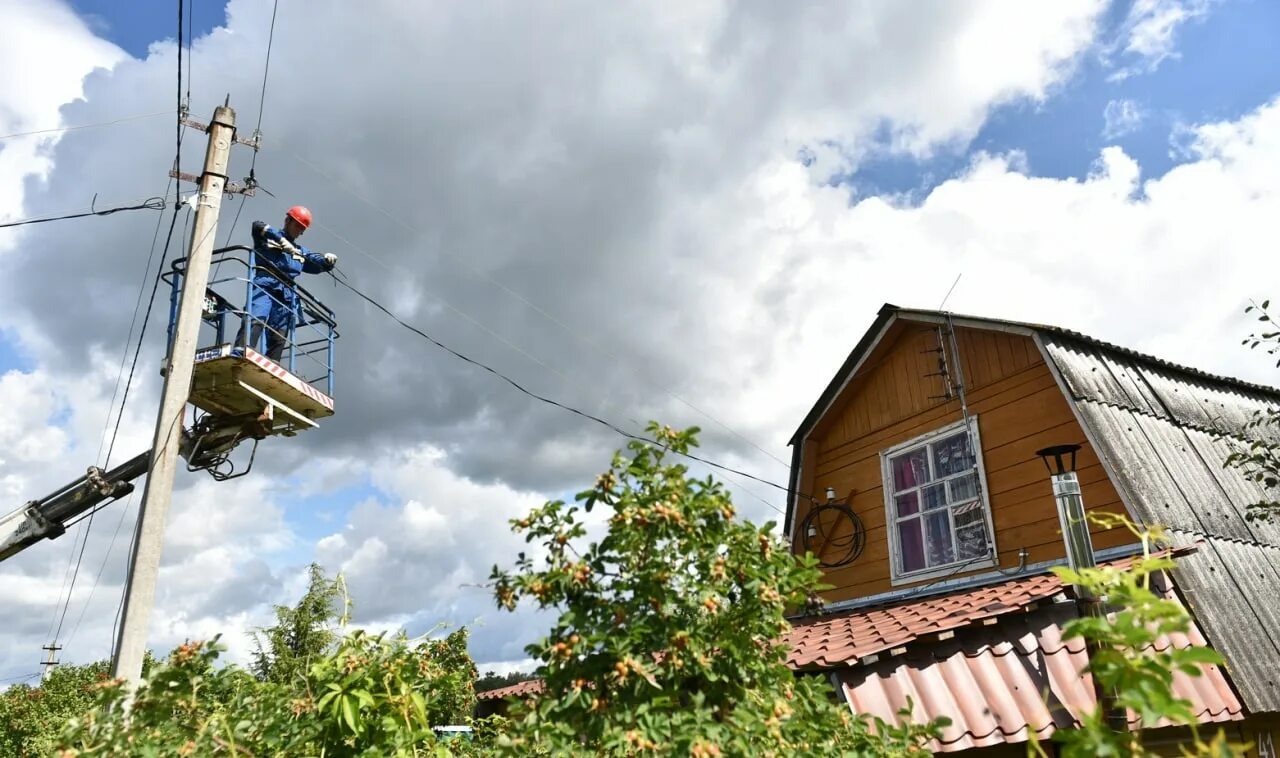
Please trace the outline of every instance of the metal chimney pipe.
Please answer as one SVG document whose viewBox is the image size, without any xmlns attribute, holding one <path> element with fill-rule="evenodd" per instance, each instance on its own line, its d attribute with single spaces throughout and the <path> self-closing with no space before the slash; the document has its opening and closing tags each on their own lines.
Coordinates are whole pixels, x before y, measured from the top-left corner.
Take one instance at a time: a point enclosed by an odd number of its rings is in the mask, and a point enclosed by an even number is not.
<svg viewBox="0 0 1280 758">
<path fill-rule="evenodd" d="M 1096 567 L 1096 562 L 1086 513 L 1076 470 L 1076 452 L 1082 447 L 1077 444 L 1051 446 L 1037 451 L 1049 471 L 1065 546 L 1068 566 L 1074 571 Z M 1119 732 L 1128 728 L 1126 711 L 1118 706 L 1114 693 L 1106 691 L 1097 680 L 1093 678 L 1095 697 L 1109 727 Z M 1085 587 L 1073 584 L 1078 611 L 1083 616 L 1099 618 L 1106 616 L 1100 599 Z M 1087 652 L 1091 661 L 1099 650 L 1096 643 L 1086 642 Z"/>
</svg>

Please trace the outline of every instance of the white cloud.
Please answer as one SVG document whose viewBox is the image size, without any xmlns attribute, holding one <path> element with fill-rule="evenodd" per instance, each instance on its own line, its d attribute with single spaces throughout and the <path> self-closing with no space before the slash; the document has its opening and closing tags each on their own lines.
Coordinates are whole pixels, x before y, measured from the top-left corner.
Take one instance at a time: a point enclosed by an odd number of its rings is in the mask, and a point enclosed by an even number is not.
<svg viewBox="0 0 1280 758">
<path fill-rule="evenodd" d="M 377 627 L 405 625 L 416 635 L 442 624 L 472 626 L 472 651 L 482 663 L 522 659 L 522 646 L 540 631 L 530 625 L 531 614 L 523 612 L 514 616 L 496 611 L 491 591 L 485 587 L 492 565 L 510 566 L 520 550 L 536 555 L 536 546 L 529 546 L 509 531 L 508 520 L 523 515 L 546 499 L 538 493 L 516 491 L 505 485 L 484 485 L 462 478 L 449 470 L 447 456 L 436 448 L 420 447 L 377 462 L 371 472 L 382 501 L 368 500 L 354 508 L 343 531 L 323 538 L 316 546 L 316 559 L 330 571 L 342 573 L 355 601 L 355 623 Z"/>
<path fill-rule="evenodd" d="M 1217 0 L 1135 0 L 1121 27 L 1121 33 L 1115 44 L 1116 50 L 1127 56 L 1131 62 L 1114 73 L 1111 78 L 1117 80 L 1153 71 L 1165 60 L 1176 55 L 1176 35 L 1179 28 L 1190 21 L 1203 19 Z"/>
<path fill-rule="evenodd" d="M 1109 100 L 1104 110 L 1104 126 L 1101 133 L 1105 140 L 1113 140 L 1137 130 L 1141 125 L 1147 114 L 1143 108 L 1136 102 L 1130 99 Z"/>
<path fill-rule="evenodd" d="M 80 96 L 82 79 L 94 68 L 112 66 L 125 56 L 121 50 L 97 37 L 64 4 L 39 0 L 0 0 L 0 17 L 6 21 L 0 27 L 0 69 L 10 73 L 0 79 L 0 135 L 49 129 L 63 125 L 59 115 L 59 107 Z M 56 140 L 56 136 L 33 136 L 6 140 L 0 144 L 0 220 L 19 217 L 23 206 L 23 182 L 30 176 L 42 176 L 51 168 L 46 149 Z"/>
</svg>

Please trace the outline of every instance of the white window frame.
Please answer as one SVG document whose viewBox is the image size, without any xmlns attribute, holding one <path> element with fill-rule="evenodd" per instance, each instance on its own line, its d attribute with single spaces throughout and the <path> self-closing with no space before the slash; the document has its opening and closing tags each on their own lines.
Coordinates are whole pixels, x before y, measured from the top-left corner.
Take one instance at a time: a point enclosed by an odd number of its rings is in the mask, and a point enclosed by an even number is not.
<svg viewBox="0 0 1280 758">
<path fill-rule="evenodd" d="M 998 552 L 980 439 L 977 415 L 970 415 L 968 423 L 971 444 L 975 455 L 980 502 L 983 509 L 988 537 L 988 556 L 980 559 L 965 559 L 908 573 L 899 570 L 901 553 L 897 525 L 899 521 L 895 504 L 894 481 L 890 461 L 894 457 L 965 429 L 967 423 L 963 419 L 881 451 L 882 487 L 884 495 L 885 525 L 890 547 L 891 586 L 897 586 L 957 574 L 961 572 L 997 566 Z M 953 536 L 955 531 L 954 515 L 947 506 Z M 933 460 L 930 454 L 929 463 L 932 470 Z"/>
</svg>

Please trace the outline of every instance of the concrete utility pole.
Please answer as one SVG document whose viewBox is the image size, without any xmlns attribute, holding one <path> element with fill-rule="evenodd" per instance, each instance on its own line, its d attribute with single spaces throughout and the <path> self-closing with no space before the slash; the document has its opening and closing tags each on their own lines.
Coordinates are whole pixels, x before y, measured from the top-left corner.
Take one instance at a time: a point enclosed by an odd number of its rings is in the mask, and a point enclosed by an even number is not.
<svg viewBox="0 0 1280 758">
<path fill-rule="evenodd" d="M 140 682 L 150 617 L 153 607 L 164 534 L 178 462 L 185 410 L 189 397 L 195 353 L 220 208 L 227 181 L 227 168 L 235 131 L 235 112 L 226 105 L 218 107 L 208 128 L 208 145 L 200 185 L 195 221 L 175 331 L 168 355 L 162 399 L 157 421 L 149 469 L 139 515 L 122 618 L 112 666 L 112 676 L 126 679 L 132 689 Z"/>
<path fill-rule="evenodd" d="M 57 653 L 63 648 L 55 643 L 52 643 L 41 648 L 47 652 L 46 658 L 41 664 L 43 668 L 41 678 L 42 682 L 46 679 L 54 667 L 60 663 L 57 659 Z"/>
</svg>

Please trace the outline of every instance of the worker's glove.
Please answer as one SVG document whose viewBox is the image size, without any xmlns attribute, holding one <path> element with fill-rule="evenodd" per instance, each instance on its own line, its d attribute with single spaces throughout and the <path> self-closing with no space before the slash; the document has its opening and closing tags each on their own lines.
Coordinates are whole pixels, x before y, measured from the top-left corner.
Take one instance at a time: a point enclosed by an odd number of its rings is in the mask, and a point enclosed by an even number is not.
<svg viewBox="0 0 1280 758">
<path fill-rule="evenodd" d="M 332 253 L 327 253 L 323 255 L 326 270 L 331 271 L 336 267 L 338 256 Z"/>
<path fill-rule="evenodd" d="M 268 247 L 283 251 L 290 254 L 296 254 L 298 251 L 296 246 L 286 238 L 282 237 L 278 237 L 270 240 L 268 243 Z"/>
</svg>

